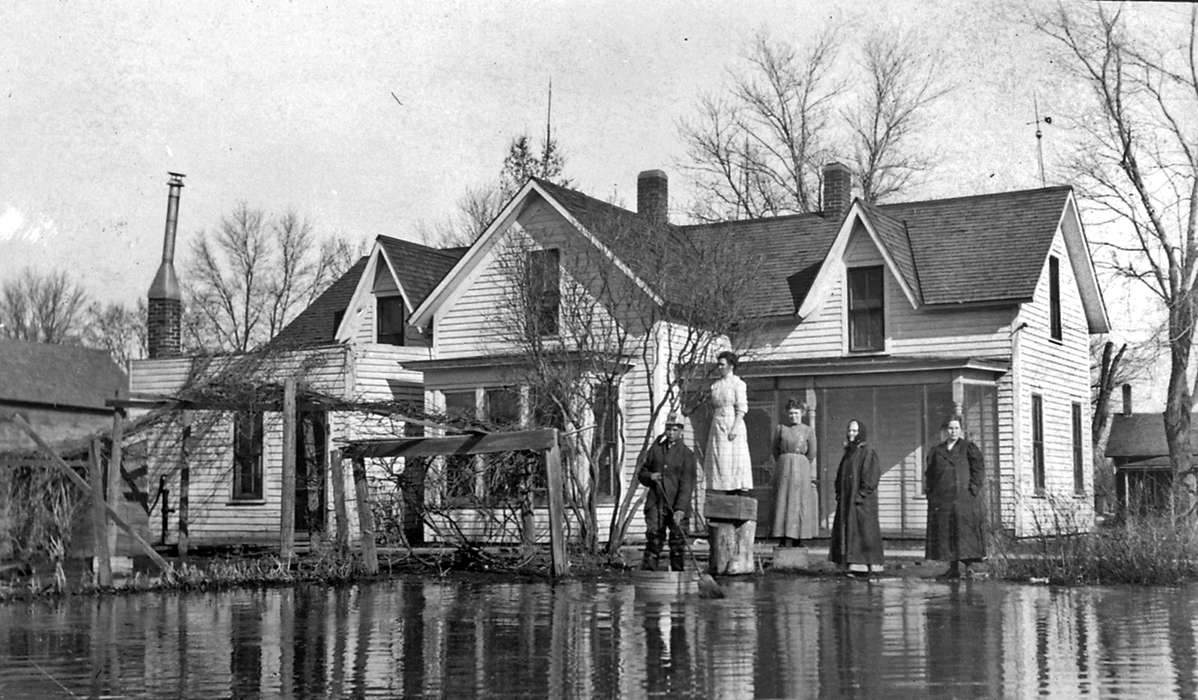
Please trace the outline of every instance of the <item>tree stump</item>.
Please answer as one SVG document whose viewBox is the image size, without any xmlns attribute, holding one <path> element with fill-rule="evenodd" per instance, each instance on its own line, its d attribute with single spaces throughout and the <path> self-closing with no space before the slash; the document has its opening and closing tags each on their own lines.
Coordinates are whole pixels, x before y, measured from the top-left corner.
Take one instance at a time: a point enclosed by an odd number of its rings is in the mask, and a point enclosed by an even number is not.
<svg viewBox="0 0 1198 700">
<path fill-rule="evenodd" d="M 709 527 L 709 569 L 712 574 L 751 574 L 755 572 L 754 549 L 756 526 L 756 500 L 750 496 L 708 491 L 705 500 L 705 514 Z"/>
</svg>

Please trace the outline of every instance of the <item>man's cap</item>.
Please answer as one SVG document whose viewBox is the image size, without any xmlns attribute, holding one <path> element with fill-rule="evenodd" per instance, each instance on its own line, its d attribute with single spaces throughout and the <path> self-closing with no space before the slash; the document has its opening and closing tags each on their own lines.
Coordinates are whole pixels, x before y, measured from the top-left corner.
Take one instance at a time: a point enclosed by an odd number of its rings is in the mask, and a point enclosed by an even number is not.
<svg viewBox="0 0 1198 700">
<path fill-rule="evenodd" d="M 665 425 L 667 428 L 676 426 L 679 427 L 685 427 L 680 415 L 676 413 L 670 413 L 666 420 Z"/>
</svg>

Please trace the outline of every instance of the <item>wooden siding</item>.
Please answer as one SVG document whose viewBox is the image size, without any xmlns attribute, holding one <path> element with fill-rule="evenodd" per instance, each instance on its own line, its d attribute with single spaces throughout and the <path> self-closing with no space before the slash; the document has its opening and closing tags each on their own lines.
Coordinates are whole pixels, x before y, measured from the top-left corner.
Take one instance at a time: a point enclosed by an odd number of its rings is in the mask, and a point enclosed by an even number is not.
<svg viewBox="0 0 1198 700">
<path fill-rule="evenodd" d="M 1030 536 L 1046 529 L 1089 529 L 1093 524 L 1092 457 L 1090 419 L 1089 331 L 1077 284 L 1062 235 L 1058 230 L 1049 254 L 1059 258 L 1062 337 L 1058 342 L 1050 338 L 1049 274 L 1047 258 L 1032 302 L 1023 305 L 1019 314 L 1019 348 L 1014 367 L 1019 379 L 1016 410 L 1018 438 L 1012 478 L 1012 500 L 1019 505 L 1015 525 L 1017 536 Z M 1043 396 L 1045 475 L 1045 493 L 1037 495 L 1033 484 L 1031 439 L 1032 423 L 1030 407 L 1032 394 Z M 1082 449 L 1085 496 L 1075 496 L 1073 478 L 1073 444 L 1071 406 L 1074 401 L 1082 404 Z"/>
</svg>

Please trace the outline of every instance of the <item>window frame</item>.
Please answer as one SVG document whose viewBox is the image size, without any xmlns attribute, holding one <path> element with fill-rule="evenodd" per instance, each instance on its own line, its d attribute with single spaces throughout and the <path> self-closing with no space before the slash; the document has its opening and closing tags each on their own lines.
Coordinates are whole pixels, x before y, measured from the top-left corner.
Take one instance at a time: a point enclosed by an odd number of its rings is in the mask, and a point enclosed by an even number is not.
<svg viewBox="0 0 1198 700">
<path fill-rule="evenodd" d="M 560 250 L 554 248 L 543 248 L 528 251 L 526 261 L 528 276 L 528 297 L 531 329 L 540 337 L 557 335 L 560 331 L 561 276 Z"/>
<path fill-rule="evenodd" d="M 1082 406 L 1080 402 L 1073 402 L 1071 406 L 1072 430 L 1073 444 L 1072 448 L 1073 454 L 1073 465 L 1074 495 L 1079 496 L 1085 496 L 1084 450 L 1083 445 Z"/>
<path fill-rule="evenodd" d="M 375 327 L 374 340 L 378 344 L 401 346 L 405 345 L 406 337 L 406 328 L 408 317 L 405 300 L 401 294 L 376 294 L 375 315 Z M 398 305 L 401 320 L 397 332 L 393 330 L 388 333 L 384 333 L 383 318 L 384 320 L 383 308 L 384 304 L 391 305 Z M 393 341 L 397 338 L 398 342 Z"/>
<path fill-rule="evenodd" d="M 620 427 L 620 414 L 619 410 L 620 388 L 618 384 L 601 381 L 592 384 L 592 419 L 595 425 L 594 439 L 602 441 L 602 445 L 598 452 L 598 478 L 593 486 L 597 502 L 609 502 L 619 498 L 621 488 L 619 455 L 622 437 Z M 605 480 L 609 482 L 605 491 L 600 488 Z"/>
<path fill-rule="evenodd" d="M 847 348 L 850 353 L 869 353 L 884 352 L 886 344 L 885 283 L 885 265 L 866 265 L 846 268 L 845 284 Z M 871 296 L 861 300 L 856 299 L 854 280 L 857 276 L 872 275 L 877 274 L 877 297 Z M 861 345 L 857 344 L 857 331 L 859 319 L 870 320 L 877 315 L 877 335 L 876 342 Z M 866 279 L 867 287 L 873 281 Z M 866 337 L 867 341 L 874 339 Z"/>
<path fill-rule="evenodd" d="M 1034 392 L 1031 397 L 1033 480 L 1034 491 L 1037 496 L 1045 496 L 1046 488 L 1046 469 L 1044 435 L 1043 395 Z"/>
<path fill-rule="evenodd" d="M 264 474 L 264 414 L 260 411 L 238 411 L 233 413 L 232 438 L 232 480 L 230 492 L 230 501 L 236 503 L 260 503 L 265 501 Z M 241 434 L 245 429 L 245 421 L 252 421 L 248 442 Z M 250 471 L 248 478 L 251 484 L 249 489 L 242 488 L 247 480 L 246 471 L 248 467 Z M 246 445 L 250 448 L 248 453 L 243 451 Z"/>
<path fill-rule="evenodd" d="M 1060 343 L 1063 339 L 1061 300 L 1060 269 L 1060 261 L 1058 257 L 1050 254 L 1048 263 L 1049 273 L 1049 334 L 1051 340 Z"/>
</svg>

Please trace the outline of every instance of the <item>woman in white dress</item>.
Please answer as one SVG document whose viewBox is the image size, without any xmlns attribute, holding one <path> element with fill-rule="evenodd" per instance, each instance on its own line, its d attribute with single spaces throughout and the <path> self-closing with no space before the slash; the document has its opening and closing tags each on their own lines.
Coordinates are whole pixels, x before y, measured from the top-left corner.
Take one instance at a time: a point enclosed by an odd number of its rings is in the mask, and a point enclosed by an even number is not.
<svg viewBox="0 0 1198 700">
<path fill-rule="evenodd" d="M 717 366 L 721 377 L 711 385 L 710 396 L 713 413 L 711 428 L 704 461 L 706 466 L 708 483 L 707 488 L 711 490 L 732 492 L 747 491 L 753 488 L 751 462 L 744 420 L 747 409 L 747 394 L 745 382 L 734 374 L 738 359 L 737 355 L 729 351 L 723 351 L 717 357 Z"/>
</svg>

